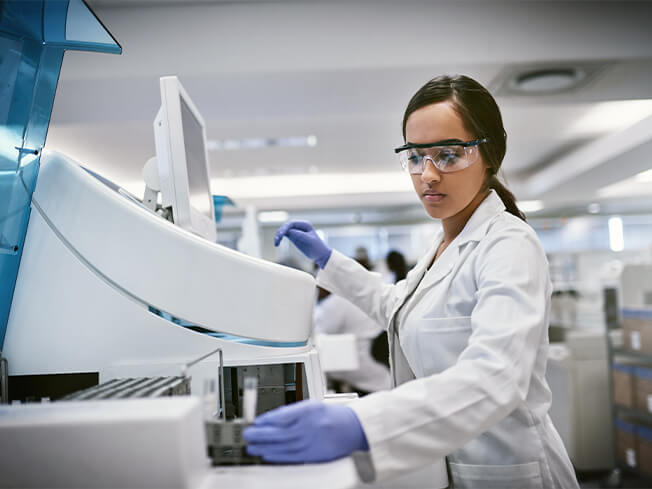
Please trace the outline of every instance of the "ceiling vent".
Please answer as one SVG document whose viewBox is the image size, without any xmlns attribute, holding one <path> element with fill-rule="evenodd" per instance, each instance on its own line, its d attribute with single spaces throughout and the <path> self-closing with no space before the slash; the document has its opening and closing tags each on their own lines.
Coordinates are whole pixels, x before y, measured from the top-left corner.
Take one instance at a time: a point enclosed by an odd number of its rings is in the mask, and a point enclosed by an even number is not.
<svg viewBox="0 0 652 489">
<path fill-rule="evenodd" d="M 601 62 L 575 62 L 524 64 L 507 66 L 490 84 L 490 89 L 495 96 L 532 96 L 551 95 L 576 91 L 586 85 L 607 68 L 611 63 Z"/>
</svg>

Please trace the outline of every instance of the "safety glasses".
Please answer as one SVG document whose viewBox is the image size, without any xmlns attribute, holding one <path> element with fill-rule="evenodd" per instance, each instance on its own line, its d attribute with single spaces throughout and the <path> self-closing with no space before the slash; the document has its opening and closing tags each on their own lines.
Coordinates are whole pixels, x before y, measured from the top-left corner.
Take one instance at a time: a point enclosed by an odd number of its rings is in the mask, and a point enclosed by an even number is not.
<svg viewBox="0 0 652 489">
<path fill-rule="evenodd" d="M 482 138 L 471 141 L 465 142 L 457 140 L 446 140 L 434 143 L 430 143 L 418 144 L 408 143 L 394 150 L 398 154 L 402 168 L 412 174 L 422 174 L 429 159 L 439 171 L 446 173 L 456 172 L 467 168 L 478 160 L 479 152 L 479 145 L 488 141 L 488 138 Z"/>
</svg>

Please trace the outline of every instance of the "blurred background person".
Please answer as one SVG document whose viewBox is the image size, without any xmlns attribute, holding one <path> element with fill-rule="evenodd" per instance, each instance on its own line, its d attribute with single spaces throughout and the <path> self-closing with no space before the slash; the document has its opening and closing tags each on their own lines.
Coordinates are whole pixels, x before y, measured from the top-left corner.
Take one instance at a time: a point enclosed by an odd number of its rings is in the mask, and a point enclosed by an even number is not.
<svg viewBox="0 0 652 489">
<path fill-rule="evenodd" d="M 359 369 L 352 371 L 329 372 L 326 377 L 336 392 L 342 392 L 353 391 L 358 393 L 361 397 L 371 392 L 390 388 L 390 376 L 388 360 L 380 355 L 381 360 L 376 360 L 372 354 L 372 345 L 384 332 L 382 327 L 357 307 L 347 300 L 318 287 L 318 300 L 315 310 L 315 332 L 319 334 L 345 334 L 350 333 L 356 335 L 356 348 L 358 353 Z M 354 258 L 367 269 L 371 271 L 372 265 L 365 247 L 356 248 Z M 385 333 L 385 342 L 387 350 L 387 338 Z"/>
<path fill-rule="evenodd" d="M 393 283 L 403 280 L 407 276 L 408 268 L 407 263 L 403 254 L 396 250 L 391 250 L 386 256 L 385 261 L 387 268 L 393 277 Z M 387 332 L 383 329 L 374 339 L 371 346 L 371 352 L 372 356 L 377 362 L 381 363 L 389 368 L 389 349 Z"/>
<path fill-rule="evenodd" d="M 390 385 L 390 373 L 388 367 L 380 363 L 373 358 L 371 353 L 372 343 L 379 335 L 383 329 L 377 323 L 357 307 L 347 300 L 339 296 L 330 293 L 324 289 L 318 287 L 318 301 L 315 311 L 315 333 L 322 334 L 344 334 L 351 333 L 356 336 L 356 348 L 358 353 L 359 369 L 351 371 L 328 372 L 327 377 L 334 390 L 338 392 L 354 391 L 358 393 L 361 397 L 371 392 L 388 389 Z"/>
<path fill-rule="evenodd" d="M 397 283 L 398 281 L 403 280 L 406 276 L 408 271 L 408 267 L 404 255 L 400 252 L 396 250 L 391 250 L 387 255 L 385 259 L 386 265 L 388 269 L 393 275 L 393 283 Z"/>
<path fill-rule="evenodd" d="M 363 246 L 359 246 L 355 248 L 354 259 L 368 270 L 373 270 L 373 265 L 369 257 L 368 250 Z"/>
</svg>

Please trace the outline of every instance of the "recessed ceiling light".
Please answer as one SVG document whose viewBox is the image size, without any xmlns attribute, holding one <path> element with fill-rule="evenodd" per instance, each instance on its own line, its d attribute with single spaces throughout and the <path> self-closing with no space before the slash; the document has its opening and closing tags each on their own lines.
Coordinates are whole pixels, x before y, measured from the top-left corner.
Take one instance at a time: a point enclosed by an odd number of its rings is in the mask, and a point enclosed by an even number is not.
<svg viewBox="0 0 652 489">
<path fill-rule="evenodd" d="M 587 211 L 591 214 L 597 214 L 600 212 L 601 208 L 599 203 L 592 203 L 587 206 Z"/>
<path fill-rule="evenodd" d="M 511 89 L 526 94 L 540 94 L 553 93 L 568 90 L 574 87 L 584 80 L 585 76 L 584 71 L 571 67 L 564 68 L 551 68 L 541 69 L 520 73 L 514 76 L 509 84 Z"/>
</svg>

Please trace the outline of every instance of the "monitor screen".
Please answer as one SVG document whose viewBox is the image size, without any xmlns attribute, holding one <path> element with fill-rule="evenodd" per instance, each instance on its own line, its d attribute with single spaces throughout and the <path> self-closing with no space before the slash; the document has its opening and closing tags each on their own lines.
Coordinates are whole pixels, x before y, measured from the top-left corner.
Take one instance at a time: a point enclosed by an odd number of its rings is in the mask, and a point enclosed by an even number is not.
<svg viewBox="0 0 652 489">
<path fill-rule="evenodd" d="M 188 179 L 190 205 L 195 209 L 210 219 L 214 219 L 211 203 L 212 196 L 209 187 L 209 181 L 206 168 L 207 168 L 205 158 L 206 152 L 204 144 L 203 129 L 200 123 L 194 116 L 190 109 L 182 97 L 180 97 L 181 109 L 181 113 Z"/>
</svg>

